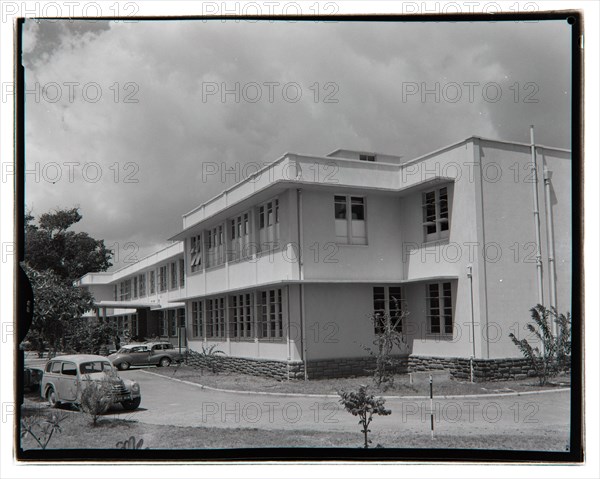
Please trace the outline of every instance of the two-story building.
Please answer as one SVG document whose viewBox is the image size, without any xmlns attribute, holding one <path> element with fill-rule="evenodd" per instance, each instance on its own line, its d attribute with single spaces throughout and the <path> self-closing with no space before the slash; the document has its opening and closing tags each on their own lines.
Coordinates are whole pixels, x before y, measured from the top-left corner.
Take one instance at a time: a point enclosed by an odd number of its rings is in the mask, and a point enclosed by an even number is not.
<svg viewBox="0 0 600 479">
<path fill-rule="evenodd" d="M 396 327 L 406 335 L 409 368 L 444 367 L 463 377 L 470 369 L 479 377 L 501 377 L 500 370 L 521 374 L 518 351 L 508 337 L 511 332 L 523 338 L 530 308 L 539 302 L 568 312 L 571 302 L 571 170 L 570 151 L 531 145 L 472 137 L 407 162 L 398 156 L 338 149 L 325 157 L 288 153 L 183 216 L 183 229 L 172 237 L 173 245 L 115 273 L 91 273 L 79 281 L 92 290 L 101 314 L 119 317 L 135 335 L 171 338 L 195 352 L 214 345 L 225 353 L 224 364 L 244 371 L 286 377 L 343 376 L 362 372 L 370 363 L 364 346 L 372 346 L 376 326 L 371 319 L 375 312 L 398 318 L 401 309 L 406 315 Z"/>
</svg>

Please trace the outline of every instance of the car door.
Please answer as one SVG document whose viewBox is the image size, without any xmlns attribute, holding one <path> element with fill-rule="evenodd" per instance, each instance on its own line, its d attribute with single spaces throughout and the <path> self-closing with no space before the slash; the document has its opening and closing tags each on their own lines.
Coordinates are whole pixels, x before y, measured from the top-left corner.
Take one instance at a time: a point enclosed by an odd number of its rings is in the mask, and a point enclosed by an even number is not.
<svg viewBox="0 0 600 479">
<path fill-rule="evenodd" d="M 163 348 L 162 344 L 157 344 L 152 346 L 150 355 L 149 356 L 149 364 L 158 364 L 163 352 Z"/>
<path fill-rule="evenodd" d="M 62 365 L 60 378 L 58 380 L 58 393 L 61 401 L 76 401 L 77 397 L 78 380 L 77 367 L 76 363 L 64 361 Z"/>
<path fill-rule="evenodd" d="M 148 364 L 149 355 L 150 351 L 146 346 L 138 346 L 132 348 L 130 355 L 131 359 L 131 364 L 139 366 Z"/>
</svg>

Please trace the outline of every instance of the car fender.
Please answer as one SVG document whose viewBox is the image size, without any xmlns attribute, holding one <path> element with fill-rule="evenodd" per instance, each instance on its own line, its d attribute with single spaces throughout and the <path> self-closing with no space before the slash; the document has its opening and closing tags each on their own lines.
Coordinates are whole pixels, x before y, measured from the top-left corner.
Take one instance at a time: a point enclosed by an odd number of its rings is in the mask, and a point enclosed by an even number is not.
<svg viewBox="0 0 600 479">
<path fill-rule="evenodd" d="M 135 381 L 127 379 L 122 378 L 123 382 L 125 386 L 130 392 L 132 396 L 133 397 L 137 397 L 141 396 L 141 388 L 137 389 L 139 390 L 135 393 L 132 388 L 133 384 L 137 384 L 139 388 L 139 383 Z"/>
</svg>

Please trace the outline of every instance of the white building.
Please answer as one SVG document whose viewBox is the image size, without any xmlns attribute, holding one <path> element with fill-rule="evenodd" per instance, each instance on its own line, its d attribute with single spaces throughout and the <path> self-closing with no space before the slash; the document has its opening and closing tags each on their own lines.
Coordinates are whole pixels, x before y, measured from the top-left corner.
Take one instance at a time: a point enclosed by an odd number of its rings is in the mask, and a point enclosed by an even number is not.
<svg viewBox="0 0 600 479">
<path fill-rule="evenodd" d="M 445 367 L 461 376 L 472 366 L 478 378 L 523 375 L 522 362 L 506 360 L 520 356 L 508 335 L 524 336 L 530 308 L 540 301 L 564 311 L 571 310 L 571 162 L 568 150 L 537 146 L 539 242 L 536 233 L 531 145 L 472 137 L 405 163 L 399 156 L 339 149 L 325 157 L 288 153 L 261 170 L 183 215 L 183 229 L 172 237 L 171 246 L 117 272 L 87 274 L 78 282 L 93 292 L 100 314 L 119 317 L 121 325 L 139 337 L 162 336 L 195 352 L 213 344 L 226 353 L 225 366 L 283 377 L 312 377 L 355 374 L 366 367 L 364 346 L 372 343 L 375 328 L 369 318 L 376 311 L 396 314 L 393 298 L 401 298 L 402 309 L 410 313 L 401 326 L 409 341 L 409 368 Z M 538 245 L 541 252 L 539 267 L 536 258 Z"/>
</svg>

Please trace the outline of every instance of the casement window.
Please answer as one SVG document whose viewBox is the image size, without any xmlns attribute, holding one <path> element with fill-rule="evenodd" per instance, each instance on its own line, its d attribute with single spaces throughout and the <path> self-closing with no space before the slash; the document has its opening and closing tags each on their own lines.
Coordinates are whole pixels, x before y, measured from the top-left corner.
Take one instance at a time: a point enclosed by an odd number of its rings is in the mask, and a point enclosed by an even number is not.
<svg viewBox="0 0 600 479">
<path fill-rule="evenodd" d="M 116 283 L 113 287 L 113 300 L 116 301 L 118 300 L 118 286 Z"/>
<path fill-rule="evenodd" d="M 139 285 L 139 296 L 142 297 L 146 296 L 146 273 L 139 275 L 138 283 Z"/>
<path fill-rule="evenodd" d="M 159 292 L 163 292 L 167 290 L 167 265 L 166 265 L 159 267 L 159 279 L 158 277 L 159 285 Z"/>
<path fill-rule="evenodd" d="M 177 310 L 173 309 L 172 310 L 168 310 L 168 314 L 169 336 L 173 337 L 177 336 Z"/>
<path fill-rule="evenodd" d="M 168 330 L 167 325 L 168 327 L 168 324 L 167 311 L 159 311 L 159 336 L 167 336 Z"/>
<path fill-rule="evenodd" d="M 133 293 L 132 298 L 134 298 L 134 299 L 138 297 L 138 278 L 137 276 L 133 278 Z"/>
<path fill-rule="evenodd" d="M 427 330 L 428 334 L 453 335 L 453 320 L 452 305 L 451 282 L 444 282 L 442 283 L 435 283 L 427 284 L 426 288 L 427 318 Z"/>
<path fill-rule="evenodd" d="M 192 272 L 194 272 L 202 269 L 202 245 L 201 234 L 190 238 L 190 253 L 189 257 L 191 269 Z"/>
<path fill-rule="evenodd" d="M 179 277 L 179 285 L 181 288 L 185 286 L 185 264 L 183 259 L 179 259 L 178 263 Z"/>
<path fill-rule="evenodd" d="M 203 301 L 192 301 L 192 337 L 197 338 L 203 336 Z"/>
<path fill-rule="evenodd" d="M 392 328 L 397 332 L 402 332 L 403 328 L 402 322 L 400 318 L 404 300 L 401 286 L 378 286 L 373 288 L 373 302 L 374 314 L 377 319 L 374 326 L 376 335 L 384 330 L 386 317 L 390 318 Z"/>
<path fill-rule="evenodd" d="M 225 309 L 224 311 L 225 299 L 223 296 L 218 298 L 208 299 L 206 302 L 206 321 L 207 333 L 206 331 L 207 338 L 225 338 Z"/>
<path fill-rule="evenodd" d="M 150 294 L 154 294 L 156 292 L 156 288 L 155 271 L 153 270 L 151 271 L 150 272 Z"/>
<path fill-rule="evenodd" d="M 224 263 L 225 259 L 224 242 L 224 225 L 222 224 L 216 227 L 206 231 L 207 245 L 207 267 L 215 266 Z"/>
<path fill-rule="evenodd" d="M 283 338 L 283 314 L 282 293 L 282 289 L 270 289 L 272 290 L 261 291 L 258 293 L 259 307 L 259 338 Z"/>
<path fill-rule="evenodd" d="M 334 195 L 334 210 L 335 222 L 336 242 L 343 244 L 352 244 L 367 245 L 365 205 L 365 198 L 360 196 L 340 195 Z"/>
<path fill-rule="evenodd" d="M 122 281 L 120 284 L 120 300 L 122 301 L 126 301 L 131 299 L 131 279 L 127 279 L 129 280 Z"/>
<path fill-rule="evenodd" d="M 253 338 L 253 294 L 248 293 L 229 296 L 229 338 Z"/>
<path fill-rule="evenodd" d="M 359 157 L 360 161 L 376 162 L 375 161 L 375 155 L 364 154 L 360 154 Z"/>
<path fill-rule="evenodd" d="M 137 336 L 138 334 L 138 315 L 134 313 L 131 317 L 131 332 L 133 336 Z"/>
<path fill-rule="evenodd" d="M 234 261 L 239 259 L 246 258 L 252 255 L 252 252 L 250 246 L 250 228 L 249 213 L 247 212 L 229 220 L 230 236 L 230 247 L 229 252 L 230 260 Z"/>
<path fill-rule="evenodd" d="M 127 315 L 128 316 L 123 316 L 122 333 L 123 334 L 125 334 L 127 332 L 129 332 L 129 316 Z"/>
<path fill-rule="evenodd" d="M 178 283 L 177 268 L 177 262 L 171 262 L 170 265 L 170 289 L 174 289 L 177 288 Z"/>
<path fill-rule="evenodd" d="M 423 205 L 423 219 L 424 241 L 431 241 L 448 238 L 449 234 L 449 226 L 448 187 L 443 187 L 430 191 L 424 192 L 422 197 Z"/>
<path fill-rule="evenodd" d="M 260 251 L 266 251 L 276 249 L 279 245 L 280 231 L 279 222 L 280 224 L 279 205 L 279 199 L 274 199 L 263 204 L 258 207 L 258 217 L 259 233 L 258 237 L 260 246 Z"/>
</svg>

